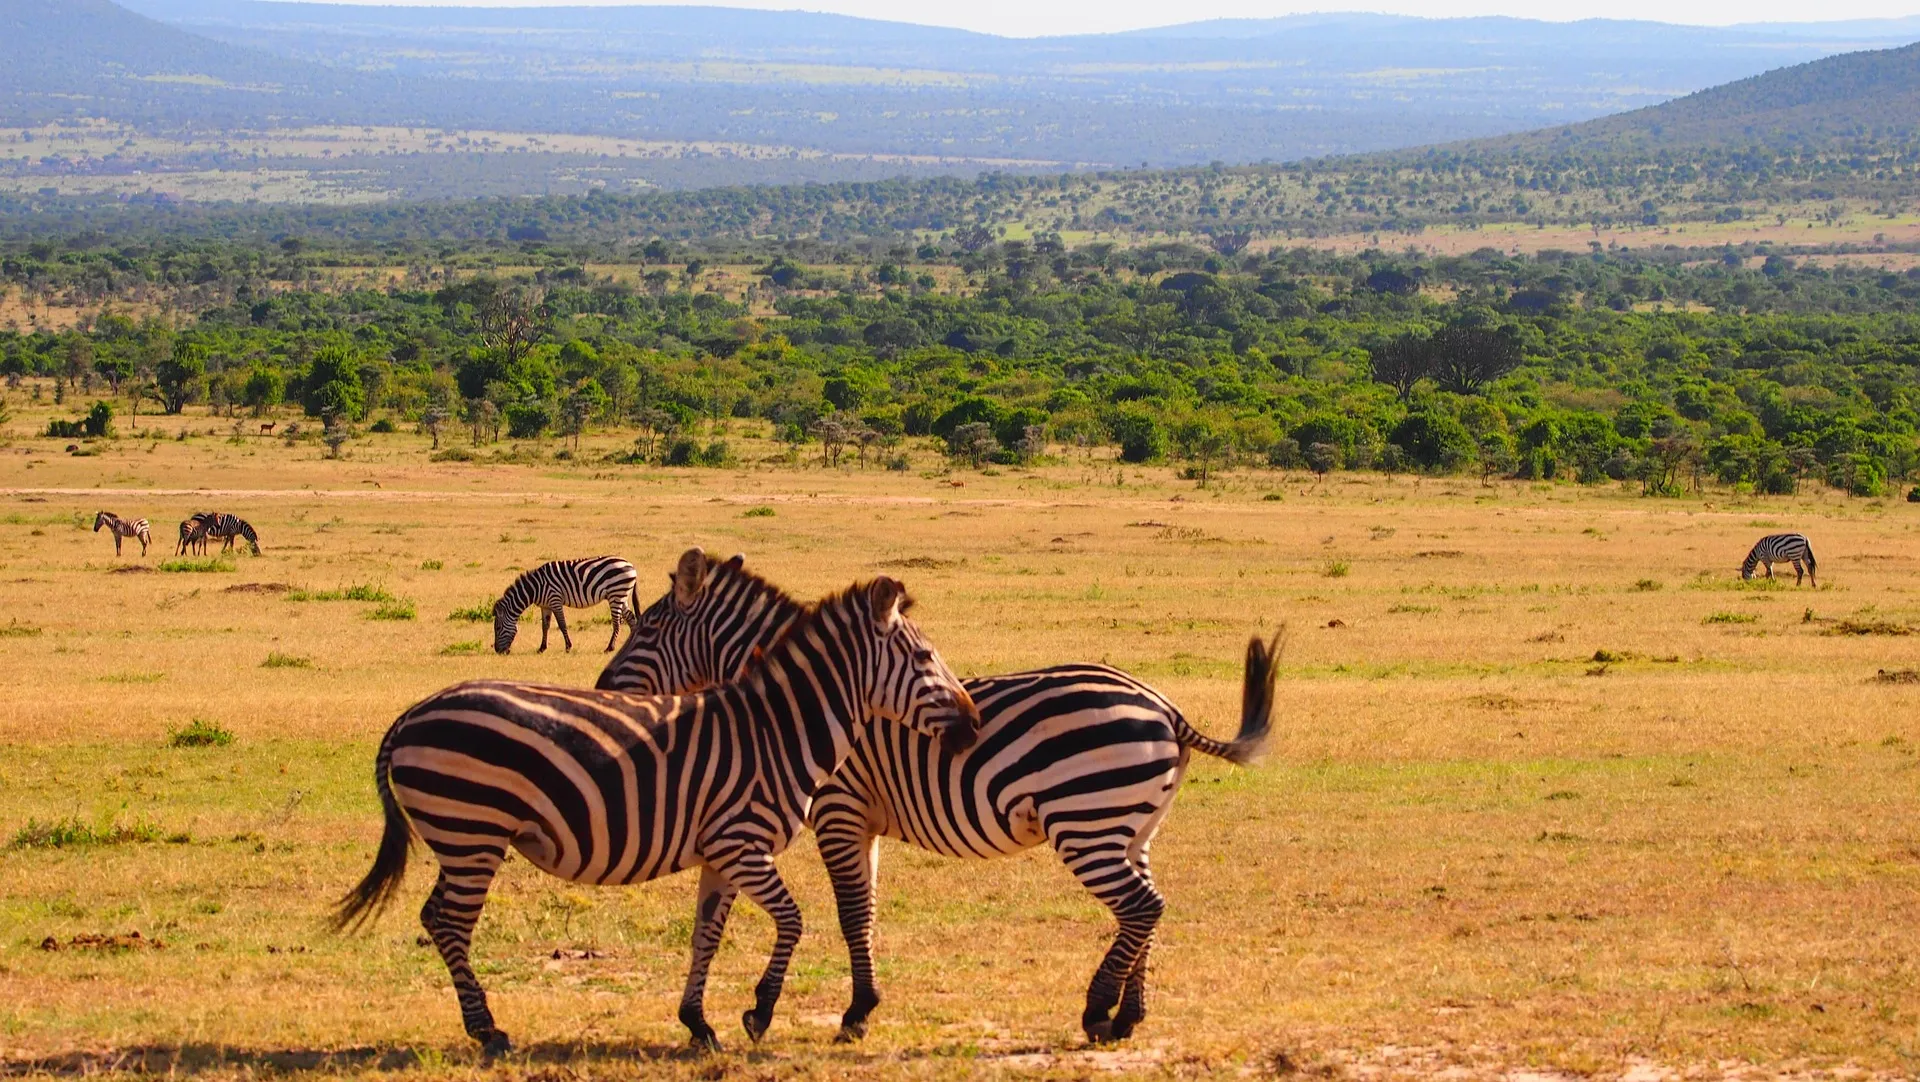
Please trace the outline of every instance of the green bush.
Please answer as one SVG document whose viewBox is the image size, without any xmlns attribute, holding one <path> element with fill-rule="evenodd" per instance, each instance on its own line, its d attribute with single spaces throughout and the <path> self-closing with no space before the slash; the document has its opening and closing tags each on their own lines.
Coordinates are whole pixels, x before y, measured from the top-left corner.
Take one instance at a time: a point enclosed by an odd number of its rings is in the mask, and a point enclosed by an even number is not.
<svg viewBox="0 0 1920 1082">
<path fill-rule="evenodd" d="M 219 724 L 195 718 L 187 726 L 171 730 L 168 741 L 170 748 L 189 748 L 227 746 L 235 742 L 234 734 Z"/>
</svg>

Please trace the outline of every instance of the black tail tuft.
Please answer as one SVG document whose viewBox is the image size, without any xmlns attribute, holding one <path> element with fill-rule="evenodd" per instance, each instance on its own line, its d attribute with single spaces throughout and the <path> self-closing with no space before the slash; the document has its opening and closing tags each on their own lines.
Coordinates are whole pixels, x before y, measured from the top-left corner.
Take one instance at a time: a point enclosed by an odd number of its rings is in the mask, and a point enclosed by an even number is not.
<svg viewBox="0 0 1920 1082">
<path fill-rule="evenodd" d="M 392 742 L 397 725 L 385 735 L 376 757 L 375 782 L 382 806 L 384 821 L 382 838 L 372 867 L 363 879 L 338 902 L 331 922 L 334 932 L 356 929 L 380 912 L 392 899 L 404 878 L 412 843 L 412 827 L 392 794 L 390 778 Z"/>
<path fill-rule="evenodd" d="M 1226 746 L 1225 758 L 1241 765 L 1256 760 L 1263 752 L 1270 734 L 1279 659 L 1287 631 L 1283 624 L 1270 641 L 1264 641 L 1256 635 L 1248 643 L 1243 680 L 1243 704 L 1240 730 L 1234 740 Z"/>
</svg>

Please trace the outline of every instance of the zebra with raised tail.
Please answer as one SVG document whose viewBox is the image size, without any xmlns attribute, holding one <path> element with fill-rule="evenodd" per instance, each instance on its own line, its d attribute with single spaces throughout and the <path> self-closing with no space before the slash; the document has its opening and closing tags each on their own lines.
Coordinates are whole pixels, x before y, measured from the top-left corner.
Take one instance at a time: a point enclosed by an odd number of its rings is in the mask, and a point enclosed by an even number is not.
<svg viewBox="0 0 1920 1082">
<path fill-rule="evenodd" d="M 861 1039 L 878 1002 L 871 942 L 878 837 L 887 836 L 954 858 L 990 858 L 1049 843 L 1082 885 L 1114 913 L 1119 930 L 1089 984 L 1081 1026 L 1091 1041 L 1126 1038 L 1146 1015 L 1148 956 L 1165 901 L 1152 882 L 1148 847 L 1177 793 L 1193 750 L 1242 764 L 1256 758 L 1269 736 L 1280 635 L 1250 642 L 1246 654 L 1240 734 L 1231 743 L 1204 736 L 1163 695 L 1122 671 L 1098 664 L 1081 664 L 968 680 L 965 686 L 983 716 L 979 742 L 958 752 L 916 734 L 891 728 L 871 733 L 814 796 L 808 816 L 831 878 L 850 959 L 854 991 L 837 1040 Z M 634 636 L 600 676 L 597 687 L 655 693 L 710 685 L 736 678 L 758 650 L 778 640 L 806 610 L 778 588 L 744 569 L 742 556 L 714 563 L 696 548 L 681 557 L 670 593 L 642 613 Z"/>
<path fill-rule="evenodd" d="M 1796 586 L 1805 578 L 1817 589 L 1816 562 L 1808 539 L 1801 533 L 1783 533 L 1765 536 L 1759 540 L 1747 555 L 1740 568 L 1742 580 L 1752 580 L 1757 565 L 1765 564 L 1767 578 L 1773 578 L 1773 564 L 1778 563 L 1791 563 L 1796 573 Z"/>
<path fill-rule="evenodd" d="M 547 649 L 550 626 L 557 621 L 567 651 L 573 648 L 564 613 L 565 607 L 589 608 L 605 602 L 609 605 L 612 629 L 606 651 L 613 651 L 623 622 L 633 628 L 637 603 L 634 591 L 638 576 L 633 564 L 617 557 L 603 556 L 585 559 L 553 561 L 541 565 L 519 576 L 492 606 L 496 653 L 509 654 L 516 636 L 519 618 L 530 606 L 539 605 L 542 613 L 541 653 Z"/>
<path fill-rule="evenodd" d="M 415 831 L 434 854 L 441 872 L 419 916 L 451 973 L 466 1030 L 489 1054 L 508 1050 L 468 958 L 472 935 L 493 877 L 512 848 L 542 870 L 572 882 L 634 884 L 698 866 L 701 873 L 689 972 L 678 1015 L 699 1048 L 719 1044 L 704 1014 L 705 981 L 734 897 L 743 892 L 773 917 L 777 939 L 743 1026 L 758 1041 L 769 1025 L 801 927 L 801 915 L 772 862 L 801 831 L 811 795 L 863 735 L 905 725 L 958 749 L 973 741 L 980 716 L 958 680 L 906 614 L 911 603 L 900 583 L 884 577 L 809 605 L 738 683 L 690 696 L 647 696 L 490 680 L 457 684 L 407 709 L 387 732 L 377 752 L 374 776 L 386 823 L 373 868 L 339 904 L 338 926 L 355 925 L 390 901 L 404 876 Z"/>
<path fill-rule="evenodd" d="M 116 557 L 121 556 L 123 539 L 134 538 L 140 541 L 142 558 L 146 556 L 151 539 L 150 526 L 148 519 L 126 520 L 111 512 L 97 511 L 92 530 L 97 533 L 104 527 L 111 532 L 115 545 Z"/>
</svg>

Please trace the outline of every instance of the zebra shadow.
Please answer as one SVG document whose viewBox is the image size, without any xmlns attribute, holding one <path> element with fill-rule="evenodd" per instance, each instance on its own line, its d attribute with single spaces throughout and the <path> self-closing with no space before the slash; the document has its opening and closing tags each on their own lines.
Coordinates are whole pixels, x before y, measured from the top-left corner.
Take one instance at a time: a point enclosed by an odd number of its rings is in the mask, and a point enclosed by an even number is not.
<svg viewBox="0 0 1920 1082">
<path fill-rule="evenodd" d="M 326 1049 L 284 1048 L 256 1048 L 192 1042 L 175 1044 L 161 1043 L 15 1059 L 0 1059 L 0 1078 L 32 1076 L 95 1076 L 108 1073 L 187 1076 L 245 1070 L 264 1074 L 335 1073 L 370 1070 L 397 1071 L 423 1067 L 472 1066 L 483 1062 L 477 1046 L 364 1046 Z M 689 1061 L 705 1056 L 682 1043 L 627 1041 L 591 1042 L 552 1042 L 532 1042 L 495 1061 L 499 1065 L 555 1066 L 601 1062 L 634 1064 L 663 1060 Z M 747 1060 L 762 1058 L 749 1050 Z"/>
</svg>

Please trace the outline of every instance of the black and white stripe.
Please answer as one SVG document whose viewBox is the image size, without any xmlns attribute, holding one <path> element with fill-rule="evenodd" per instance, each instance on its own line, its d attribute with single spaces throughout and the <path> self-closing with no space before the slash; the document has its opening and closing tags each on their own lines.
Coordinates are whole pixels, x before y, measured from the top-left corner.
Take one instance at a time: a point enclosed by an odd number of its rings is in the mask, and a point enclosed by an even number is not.
<svg viewBox="0 0 1920 1082">
<path fill-rule="evenodd" d="M 1765 536 L 1760 539 L 1746 557 L 1741 566 L 1741 578 L 1751 580 L 1758 565 L 1766 565 L 1767 578 L 1772 578 L 1774 563 L 1791 563 L 1796 573 L 1796 586 L 1803 582 L 1803 577 L 1817 588 L 1816 563 L 1808 539 L 1801 533 L 1784 533 Z"/>
<path fill-rule="evenodd" d="M 97 533 L 104 527 L 112 533 L 115 546 L 116 556 L 121 555 L 123 540 L 127 538 L 138 538 L 141 546 L 141 555 L 146 557 L 151 538 L 149 521 L 144 518 L 133 520 L 124 519 L 111 512 L 102 510 L 97 512 L 92 531 Z"/>
<path fill-rule="evenodd" d="M 994 858 L 1049 843 L 1076 878 L 1117 917 L 1119 931 L 1090 983 L 1082 1024 L 1090 1040 L 1127 1037 L 1146 1013 L 1148 955 L 1164 902 L 1152 879 L 1147 849 L 1176 795 L 1193 750 L 1243 763 L 1257 756 L 1269 734 L 1278 637 L 1270 644 L 1254 638 L 1246 655 L 1240 734 L 1230 743 L 1199 734 L 1165 696 L 1122 671 L 1093 663 L 969 680 L 965 686 L 983 715 L 980 741 L 965 752 L 949 753 L 932 740 L 896 728 L 872 732 L 816 794 L 808 816 L 832 879 L 855 986 L 839 1039 L 859 1039 L 879 998 L 874 982 L 871 937 L 878 837 L 892 837 L 934 852 L 961 858 Z M 805 611 L 782 591 L 743 569 L 741 557 L 714 564 L 696 549 L 682 557 L 671 592 L 645 611 L 629 644 L 602 673 L 598 687 L 649 693 L 692 688 L 728 680 Z"/>
<path fill-rule="evenodd" d="M 261 554 L 257 532 L 249 523 L 231 514 L 200 512 L 183 524 L 182 551 L 192 548 L 204 552 L 209 539 L 220 539 L 224 541 L 222 552 L 233 550 L 235 538 L 245 538 L 255 556 Z"/>
<path fill-rule="evenodd" d="M 882 578 L 810 605 L 739 683 L 691 696 L 640 697 L 624 693 L 494 681 L 457 684 L 411 707 L 388 730 L 376 756 L 375 777 L 386 824 L 375 865 L 339 907 L 341 927 L 360 921 L 390 900 L 405 873 L 413 831 L 420 834 L 441 868 L 420 918 L 450 970 L 467 1032 L 493 1053 L 508 1048 L 469 961 L 470 938 L 494 876 L 512 848 L 542 870 L 570 881 L 601 884 L 637 883 L 698 866 L 701 876 L 689 975 L 678 1015 L 699 1047 L 718 1044 L 702 1009 L 706 976 L 735 896 L 743 892 L 769 913 L 777 928 L 776 944 L 743 1023 L 756 1041 L 768 1027 L 801 926 L 800 913 L 772 863 L 800 831 L 813 790 L 840 765 L 861 733 L 906 725 L 961 747 L 974 738 L 979 715 L 955 676 L 904 613 L 911 604 L 899 582 Z"/>
<path fill-rule="evenodd" d="M 635 618 L 631 599 L 638 576 L 632 563 L 611 555 L 585 559 L 554 561 L 540 565 L 517 578 L 494 605 L 495 650 L 502 655 L 511 651 L 521 614 L 535 604 L 542 610 L 542 635 L 540 653 L 547 649 L 550 624 L 557 622 L 567 651 L 573 647 L 564 614 L 565 607 L 590 608 L 604 601 L 609 605 L 612 629 L 606 651 L 613 651 L 623 621 L 631 628 Z"/>
<path fill-rule="evenodd" d="M 201 511 L 193 514 L 179 524 L 179 539 L 176 555 L 183 555 L 193 552 L 204 553 L 207 543 L 207 533 L 202 527 L 205 522 L 215 517 L 215 513 Z"/>
</svg>

